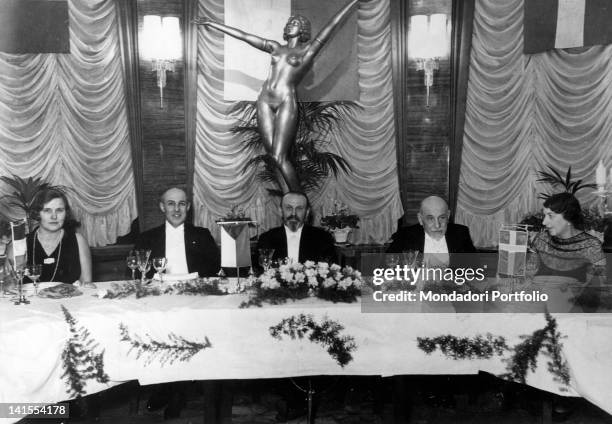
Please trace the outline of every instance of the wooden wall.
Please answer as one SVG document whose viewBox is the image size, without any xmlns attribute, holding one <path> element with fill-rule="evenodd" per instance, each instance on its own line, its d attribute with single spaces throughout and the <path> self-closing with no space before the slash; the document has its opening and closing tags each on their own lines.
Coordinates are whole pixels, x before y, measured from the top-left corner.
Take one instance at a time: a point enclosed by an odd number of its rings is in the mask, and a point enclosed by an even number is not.
<svg viewBox="0 0 612 424">
<path fill-rule="evenodd" d="M 155 72 L 152 69 L 151 61 L 144 59 L 140 53 L 139 75 L 142 128 L 142 149 L 143 179 L 141 183 L 143 188 L 144 208 L 140 217 L 142 229 L 148 229 L 163 223 L 163 217 L 158 206 L 159 193 L 166 188 L 172 186 L 187 187 L 187 161 L 185 137 L 184 74 L 185 65 L 182 59 L 175 62 L 175 72 L 167 72 L 167 84 L 164 90 L 163 107 L 160 107 L 160 95 Z M 143 16 L 150 14 L 179 17 L 183 29 L 184 2 L 180 0 L 137 0 L 137 12 L 139 35 L 142 34 Z"/>
<path fill-rule="evenodd" d="M 416 59 L 408 49 L 408 43 L 404 41 L 408 36 L 410 16 L 424 14 L 444 13 L 451 17 L 451 0 L 407 0 L 395 0 L 394 9 L 399 15 L 392 18 L 396 20 L 393 33 L 395 50 L 393 54 L 395 71 L 394 83 L 396 110 L 401 116 L 395 123 L 398 130 L 398 169 L 402 202 L 405 210 L 404 224 L 417 223 L 417 215 L 421 199 L 434 193 L 448 199 L 449 191 L 449 175 L 450 115 L 451 70 L 449 57 L 441 58 L 439 62 L 439 70 L 434 71 L 434 81 L 430 91 L 428 108 L 426 98 L 426 88 L 424 84 L 424 71 L 418 71 Z"/>
</svg>

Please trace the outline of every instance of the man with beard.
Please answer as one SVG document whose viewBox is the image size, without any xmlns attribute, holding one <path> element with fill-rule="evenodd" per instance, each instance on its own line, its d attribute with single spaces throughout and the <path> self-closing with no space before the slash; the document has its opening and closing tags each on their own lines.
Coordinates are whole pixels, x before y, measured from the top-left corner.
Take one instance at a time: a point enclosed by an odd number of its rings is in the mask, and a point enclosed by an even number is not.
<svg viewBox="0 0 612 424">
<path fill-rule="evenodd" d="M 305 224 L 310 211 L 307 196 L 299 192 L 288 192 L 282 197 L 281 206 L 283 225 L 272 229 L 262 234 L 259 239 L 257 249 L 274 249 L 273 260 L 281 260 L 288 258 L 294 262 L 304 263 L 306 260 L 336 262 L 336 253 L 331 235 L 325 230 Z"/>
</svg>

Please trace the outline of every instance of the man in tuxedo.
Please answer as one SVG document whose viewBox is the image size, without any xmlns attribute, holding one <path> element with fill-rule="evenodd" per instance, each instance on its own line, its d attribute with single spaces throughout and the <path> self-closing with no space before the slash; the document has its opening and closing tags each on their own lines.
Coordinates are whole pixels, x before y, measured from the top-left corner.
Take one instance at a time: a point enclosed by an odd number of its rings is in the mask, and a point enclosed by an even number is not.
<svg viewBox="0 0 612 424">
<path fill-rule="evenodd" d="M 457 264 L 453 258 L 454 254 L 467 253 L 475 253 L 476 251 L 469 233 L 469 229 L 465 226 L 457 224 L 449 223 L 450 213 L 446 201 L 437 196 L 429 196 L 422 201 L 418 215 L 419 224 L 401 228 L 392 236 L 392 242 L 386 253 L 399 253 L 411 250 L 418 251 L 424 254 L 426 263 L 430 266 L 452 266 Z"/>
<path fill-rule="evenodd" d="M 315 261 L 336 261 L 336 253 L 332 237 L 327 231 L 305 224 L 310 211 L 307 197 L 303 193 L 295 192 L 287 192 L 281 200 L 281 208 L 283 225 L 272 229 L 264 233 L 259 238 L 257 249 L 274 249 L 273 260 L 282 260 L 286 258 L 302 263 L 308 260 Z"/>
<path fill-rule="evenodd" d="M 159 206 L 165 217 L 165 224 L 147 231 L 141 234 L 136 244 L 136 249 L 148 249 L 152 250 L 151 257 L 166 257 L 168 262 L 167 267 L 167 274 L 184 274 L 198 271 L 200 277 L 208 277 L 216 275 L 220 268 L 220 255 L 218 247 L 208 229 L 194 226 L 185 222 L 190 208 L 190 203 L 184 190 L 177 188 L 170 188 L 163 193 L 160 199 Z M 153 276 L 154 269 L 148 273 Z"/>
</svg>

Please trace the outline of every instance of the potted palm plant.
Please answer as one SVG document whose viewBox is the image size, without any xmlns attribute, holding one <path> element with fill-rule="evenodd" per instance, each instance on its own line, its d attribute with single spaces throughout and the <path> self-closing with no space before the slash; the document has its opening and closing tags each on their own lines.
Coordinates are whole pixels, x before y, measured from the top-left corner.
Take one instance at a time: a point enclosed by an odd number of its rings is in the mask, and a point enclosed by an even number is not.
<svg viewBox="0 0 612 424">
<path fill-rule="evenodd" d="M 332 102 L 298 102 L 298 127 L 295 141 L 290 152 L 290 160 L 295 168 L 303 191 L 310 192 L 317 190 L 330 174 L 336 176 L 341 172 L 349 172 L 351 168 L 348 162 L 340 156 L 324 149 L 330 143 L 329 136 L 333 128 L 341 122 L 344 114 L 351 109 L 357 107 L 356 103 L 343 101 Z M 267 189 L 272 195 L 282 195 L 281 184 L 275 163 L 265 150 L 262 138 L 258 130 L 256 108 L 253 102 L 239 102 L 237 106 L 238 112 L 242 114 L 241 123 L 230 131 L 242 137 L 244 144 L 244 149 L 254 156 L 244 164 L 243 172 L 252 167 L 259 168 L 258 179 L 264 183 L 272 184 L 273 188 Z"/>
<path fill-rule="evenodd" d="M 15 175 L 9 176 L 0 176 L 0 180 L 9 186 L 14 191 L 1 197 L 0 200 L 6 200 L 8 207 L 20 209 L 24 213 L 28 232 L 32 227 L 32 210 L 34 200 L 39 192 L 46 189 L 55 189 L 64 192 L 68 191 L 68 187 L 53 185 L 45 181 L 40 177 L 29 177 L 25 179 Z"/>
</svg>

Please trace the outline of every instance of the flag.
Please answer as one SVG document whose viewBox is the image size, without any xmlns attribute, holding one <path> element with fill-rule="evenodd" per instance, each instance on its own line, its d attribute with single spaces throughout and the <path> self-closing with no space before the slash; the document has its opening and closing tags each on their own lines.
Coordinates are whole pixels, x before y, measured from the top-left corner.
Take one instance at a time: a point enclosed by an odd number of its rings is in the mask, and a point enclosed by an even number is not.
<svg viewBox="0 0 612 424">
<path fill-rule="evenodd" d="M 588 46 L 612 43 L 612 1 L 608 0 L 524 0 L 524 53 L 537 53 L 556 48 L 566 48 Z"/>
<path fill-rule="evenodd" d="M 66 0 L 1 0 L 0 5 L 0 51 L 14 54 L 37 53 L 70 53 L 68 4 Z"/>
<path fill-rule="evenodd" d="M 27 262 L 27 254 L 26 231 L 26 223 L 25 218 L 23 221 L 13 222 L 10 223 L 11 229 L 11 234 L 13 254 L 13 264 L 16 269 L 25 266 Z"/>
<path fill-rule="evenodd" d="M 357 44 L 357 13 L 355 8 L 336 30 L 332 37 L 315 58 L 312 69 L 305 75 L 298 87 L 298 100 L 305 101 L 359 100 L 359 90 Z M 255 35 L 284 44 L 283 31 L 289 16 L 300 14 L 308 18 L 312 25 L 311 40 L 329 20 L 336 13 L 346 4 L 348 0 L 225 0 L 225 24 Z M 225 36 L 224 53 L 224 99 L 229 101 L 246 100 L 254 101 L 268 75 L 270 64 L 270 55 L 230 36 Z"/>
<path fill-rule="evenodd" d="M 248 227 L 254 221 L 236 221 L 232 222 L 217 222 L 221 227 L 221 267 L 251 267 L 251 262 L 250 241 Z"/>
<path fill-rule="evenodd" d="M 528 241 L 528 234 L 527 227 L 523 225 L 503 225 L 499 231 L 498 262 L 498 266 L 497 270 L 498 274 L 508 276 L 525 276 L 525 266 Z"/>
</svg>

